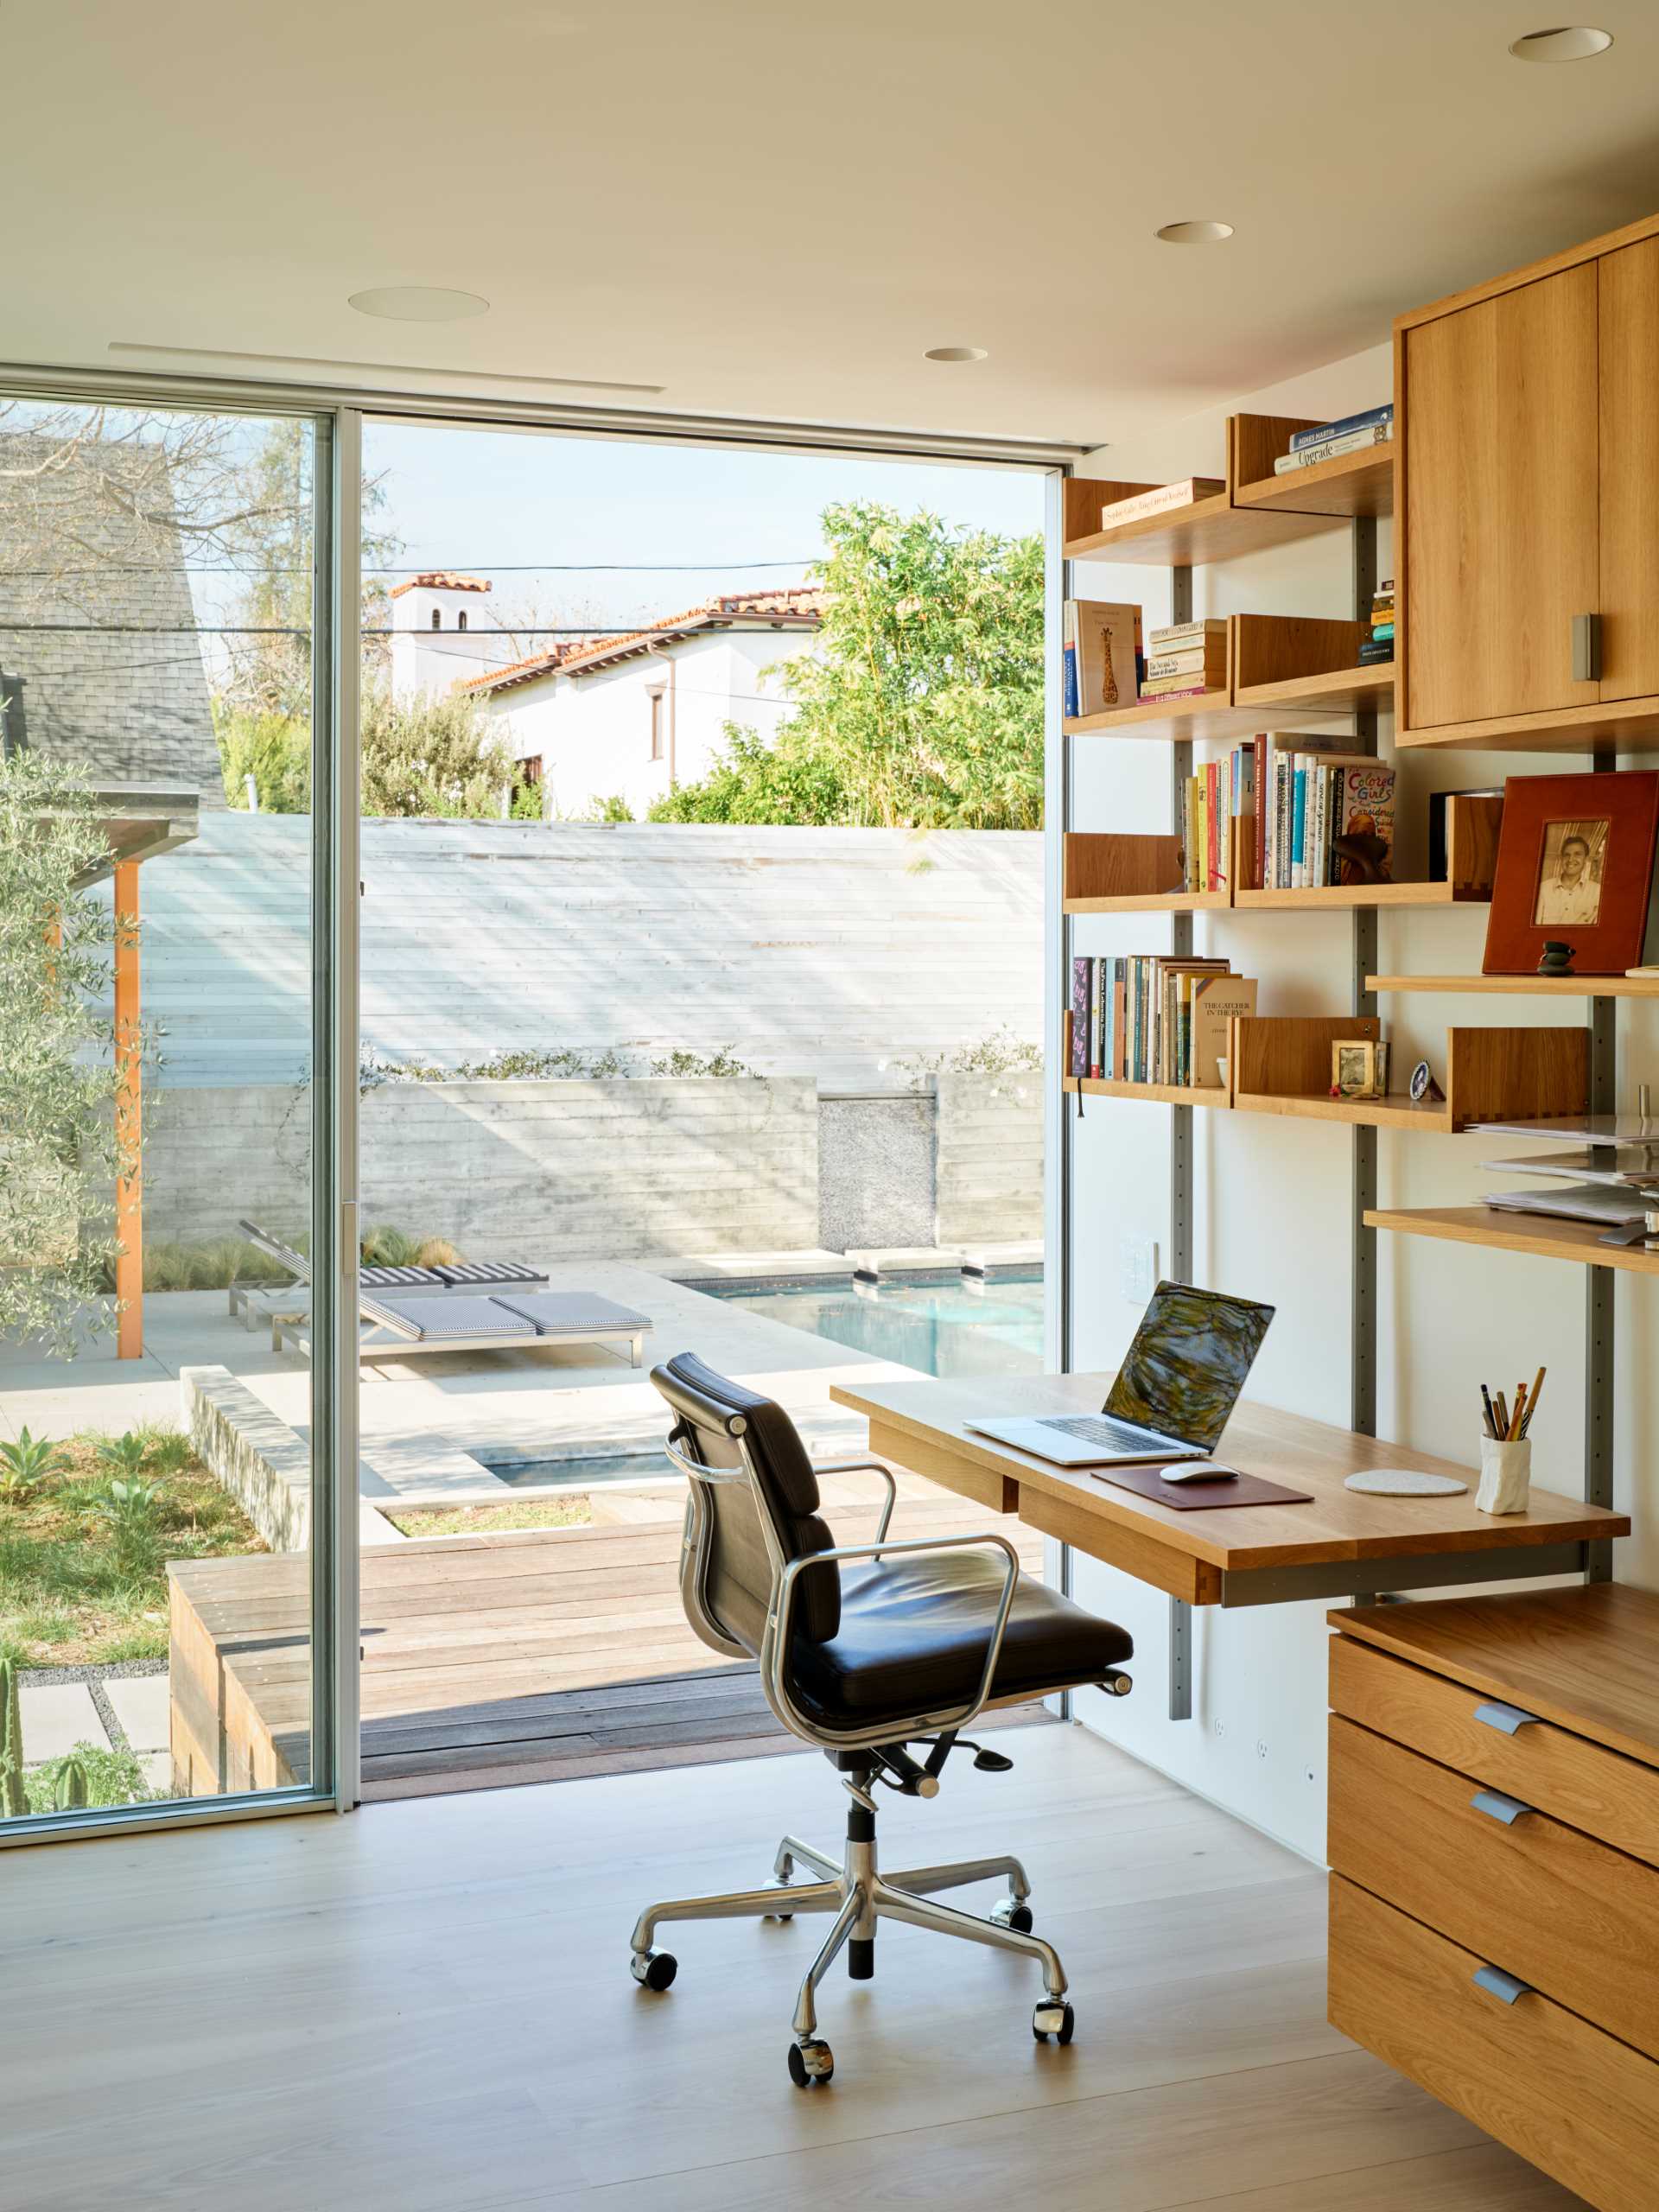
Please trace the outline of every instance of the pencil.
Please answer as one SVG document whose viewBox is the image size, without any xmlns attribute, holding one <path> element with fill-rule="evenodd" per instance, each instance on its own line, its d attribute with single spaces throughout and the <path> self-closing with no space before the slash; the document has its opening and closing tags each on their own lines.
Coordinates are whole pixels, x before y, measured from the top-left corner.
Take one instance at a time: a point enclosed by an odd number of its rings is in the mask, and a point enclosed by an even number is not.
<svg viewBox="0 0 1659 2212">
<path fill-rule="evenodd" d="M 1495 1402 L 1498 1436 L 1501 1440 L 1508 1440 L 1510 1436 L 1510 1414 L 1504 1394 L 1500 1389 Z"/>
<path fill-rule="evenodd" d="M 1527 1398 L 1527 1386 L 1523 1383 L 1517 1385 L 1511 1421 L 1511 1436 L 1517 1439 L 1522 1432 L 1523 1427 L 1523 1411 Z"/>
<path fill-rule="evenodd" d="M 1483 1419 L 1486 1433 L 1495 1440 L 1498 1438 L 1495 1412 L 1487 1386 L 1483 1382 L 1480 1387 L 1484 1409 Z"/>
<path fill-rule="evenodd" d="M 1537 1370 L 1531 1392 L 1527 1418 L 1528 1427 L 1535 1412 L 1543 1384 L 1546 1370 L 1541 1364 Z"/>
</svg>

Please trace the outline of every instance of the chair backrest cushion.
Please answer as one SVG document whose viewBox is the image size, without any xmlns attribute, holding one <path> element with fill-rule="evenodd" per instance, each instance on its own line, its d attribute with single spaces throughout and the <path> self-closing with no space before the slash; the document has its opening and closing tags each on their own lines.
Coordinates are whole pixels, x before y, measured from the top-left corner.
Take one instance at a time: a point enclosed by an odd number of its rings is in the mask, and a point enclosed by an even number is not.
<svg viewBox="0 0 1659 2212">
<path fill-rule="evenodd" d="M 772 1569 L 760 1516 L 765 1513 L 785 1562 L 830 1548 L 835 1540 L 819 1513 L 820 1494 L 811 1462 L 788 1414 L 774 1402 L 719 1374 L 691 1353 L 682 1353 L 652 1371 L 653 1382 L 677 1417 L 676 1434 L 694 1458 L 715 1469 L 742 1466 L 741 1446 L 727 1431 L 731 1415 L 742 1416 L 751 1465 L 756 1470 L 760 1498 L 748 1483 L 715 1482 L 702 1486 L 711 1520 L 709 1554 L 701 1590 L 705 1604 L 731 1639 L 758 1653 L 769 1605 Z M 840 1579 L 833 1564 L 803 1574 L 797 1595 L 796 1632 L 816 1643 L 833 1639 L 840 1626 Z"/>
</svg>

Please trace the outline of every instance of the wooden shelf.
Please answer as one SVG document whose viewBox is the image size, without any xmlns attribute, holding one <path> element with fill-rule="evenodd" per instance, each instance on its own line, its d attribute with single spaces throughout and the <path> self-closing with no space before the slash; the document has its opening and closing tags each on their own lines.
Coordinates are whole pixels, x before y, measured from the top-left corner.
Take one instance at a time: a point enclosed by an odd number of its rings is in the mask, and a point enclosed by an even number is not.
<svg viewBox="0 0 1659 2212">
<path fill-rule="evenodd" d="M 1235 690 L 1235 704 L 1257 714 L 1272 711 L 1282 721 L 1342 714 L 1369 706 L 1391 707 L 1395 691 L 1395 666 L 1391 662 L 1258 684 L 1241 685 Z"/>
<path fill-rule="evenodd" d="M 1520 1216 L 1482 1206 L 1466 1208 L 1367 1211 L 1363 1217 L 1367 1225 L 1389 1231 L 1491 1248 L 1645 1274 L 1659 1274 L 1659 1254 L 1639 1247 L 1610 1246 L 1600 1243 L 1601 1230 L 1593 1224 L 1540 1216 Z"/>
<path fill-rule="evenodd" d="M 1067 1076 L 1062 1084 L 1065 1093 L 1106 1096 L 1153 1103 L 1224 1109 L 1231 1104 L 1227 1090 L 1220 1086 L 1191 1087 Z"/>
<path fill-rule="evenodd" d="M 1238 908 L 1344 910 L 1365 907 L 1427 908 L 1490 904 L 1490 888 L 1455 886 L 1447 880 L 1424 882 L 1394 882 L 1288 889 L 1240 890 L 1234 894 L 1233 904 Z"/>
<path fill-rule="evenodd" d="M 1067 898 L 1063 900 L 1063 912 L 1069 915 L 1145 913 L 1186 913 L 1228 909 L 1231 902 L 1227 890 L 1206 893 L 1173 892 L 1166 893 Z"/>
<path fill-rule="evenodd" d="M 1150 518 L 1104 529 L 1089 526 L 1103 502 L 1128 499 L 1154 486 L 1075 478 L 1066 480 L 1064 552 L 1066 558 L 1165 566 L 1193 565 L 1220 561 L 1318 533 L 1357 512 L 1383 512 L 1343 504 L 1357 495 L 1349 486 L 1350 472 L 1332 462 L 1297 474 L 1322 480 L 1317 485 L 1300 484 L 1286 498 L 1240 504 L 1236 488 L 1254 480 L 1253 489 L 1265 478 L 1274 490 L 1287 480 L 1271 477 L 1273 461 L 1288 450 L 1291 435 L 1318 424 L 1300 419 L 1237 415 L 1228 419 L 1224 492 Z M 1320 496 L 1332 499 L 1328 509 L 1297 504 Z"/>
<path fill-rule="evenodd" d="M 1448 1103 L 1416 1103 L 1403 1095 L 1376 1099 L 1338 1098 L 1319 1094 L 1241 1093 L 1234 1098 L 1235 1110 L 1289 1117 L 1335 1121 L 1352 1125 L 1419 1129 L 1452 1135 L 1457 1128 Z"/>
<path fill-rule="evenodd" d="M 1269 475 L 1235 488 L 1235 505 L 1259 512 L 1317 514 L 1325 518 L 1388 516 L 1395 512 L 1394 442 L 1389 440 L 1282 476 Z"/>
<path fill-rule="evenodd" d="M 1567 997 L 1659 998 L 1659 978 L 1632 978 L 1623 976 L 1576 976 L 1565 979 L 1529 976 L 1374 976 L 1367 978 L 1367 988 L 1381 994 L 1427 993 L 1446 995 L 1515 995 Z"/>
<path fill-rule="evenodd" d="M 1397 748 L 1567 752 L 1588 753 L 1596 749 L 1615 747 L 1620 752 L 1659 753 L 1659 709 L 1651 699 L 1643 698 L 1560 709 L 1479 721 L 1468 721 L 1395 731 Z"/>
<path fill-rule="evenodd" d="M 1062 725 L 1065 734 L 1141 739 L 1161 739 L 1172 741 L 1229 738 L 1254 734 L 1260 725 L 1258 715 L 1233 705 L 1230 690 L 1224 687 L 1185 698 L 1142 700 L 1133 705 L 1092 715 L 1066 719 Z"/>
</svg>

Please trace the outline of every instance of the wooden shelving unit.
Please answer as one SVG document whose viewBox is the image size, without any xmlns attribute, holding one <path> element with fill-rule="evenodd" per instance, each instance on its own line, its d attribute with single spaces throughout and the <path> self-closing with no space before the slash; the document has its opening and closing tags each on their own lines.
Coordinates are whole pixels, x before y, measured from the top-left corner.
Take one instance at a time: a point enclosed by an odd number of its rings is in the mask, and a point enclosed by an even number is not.
<svg viewBox="0 0 1659 2212">
<path fill-rule="evenodd" d="M 1315 887 L 1300 889 L 1237 890 L 1231 903 L 1239 909 L 1350 911 L 1363 908 L 1444 908 L 1457 905 L 1490 903 L 1491 890 L 1460 887 L 1446 880 Z M 1367 979 L 1370 988 L 1380 988 L 1373 979 Z"/>
<path fill-rule="evenodd" d="M 1443 880 L 1299 888 L 1234 889 L 1233 905 L 1240 909 L 1360 911 L 1370 909 L 1446 907 L 1457 905 L 1490 903 L 1503 805 L 1502 799 L 1451 793 L 1446 813 L 1447 877 Z M 1241 824 L 1232 878 L 1236 886 L 1249 870 L 1242 864 L 1248 855 L 1247 825 Z M 1376 979 L 1368 977 L 1366 988 L 1376 989 Z"/>
<path fill-rule="evenodd" d="M 1100 508 L 1158 487 L 1146 484 L 1072 479 L 1066 483 L 1063 552 L 1066 558 L 1166 566 L 1189 566 L 1215 562 L 1325 531 L 1357 512 L 1384 512 L 1351 504 L 1359 495 L 1338 462 L 1297 473 L 1322 481 L 1297 486 L 1305 505 L 1293 497 L 1240 502 L 1240 486 L 1258 493 L 1289 480 L 1273 477 L 1273 461 L 1288 450 L 1292 435 L 1317 424 L 1300 418 L 1239 416 L 1229 418 L 1223 491 L 1188 505 L 1141 521 L 1100 528 Z M 1311 504 L 1322 496 L 1332 503 L 1326 507 Z"/>
<path fill-rule="evenodd" d="M 1368 988 L 1384 995 L 1409 994 L 1528 995 L 1561 998 L 1659 999 L 1659 979 L 1616 976 L 1555 978 L 1523 975 L 1376 976 L 1367 977 Z"/>
<path fill-rule="evenodd" d="M 1467 1028 L 1447 1032 L 1443 1101 L 1417 1104 L 1403 1095 L 1370 1100 L 1330 1096 L 1331 1049 L 1337 1041 L 1379 1038 L 1382 1026 L 1376 1016 L 1280 1017 L 1255 1015 L 1233 1024 L 1230 1065 L 1236 1110 L 1453 1135 L 1472 1122 L 1560 1116 L 1585 1111 L 1589 1101 L 1589 1061 L 1587 1033 L 1573 1028 Z"/>
<path fill-rule="evenodd" d="M 1393 515 L 1395 505 L 1394 443 L 1390 441 L 1280 476 L 1268 474 L 1256 480 L 1242 484 L 1235 490 L 1235 505 L 1260 512 L 1316 514 L 1323 518 L 1375 518 Z"/>
<path fill-rule="evenodd" d="M 1370 1210 L 1363 1216 L 1367 1225 L 1382 1230 L 1490 1248 L 1649 1275 L 1659 1274 L 1659 1253 L 1636 1247 L 1607 1245 L 1600 1241 L 1602 1231 L 1593 1224 L 1540 1216 L 1520 1216 L 1483 1206 L 1445 1209 Z"/>
<path fill-rule="evenodd" d="M 1270 683 L 1237 686 L 1233 696 L 1236 706 L 1249 710 L 1253 728 L 1261 728 L 1264 715 L 1281 725 L 1293 725 L 1309 719 L 1324 719 L 1354 711 L 1357 707 L 1391 707 L 1395 690 L 1394 666 L 1391 663 L 1294 677 Z"/>
<path fill-rule="evenodd" d="M 1226 908 L 1228 892 L 1193 893 L 1185 887 L 1181 838 L 1177 835 L 1066 832 L 1063 838 L 1062 911 L 1069 914 L 1147 912 L 1188 912 Z"/>
<path fill-rule="evenodd" d="M 1250 734 L 1261 726 L 1258 714 L 1233 706 L 1230 685 L 1194 696 L 1171 700 L 1152 699 L 1091 715 L 1065 719 L 1062 726 L 1066 735 L 1165 740 L 1176 742 L 1210 739 L 1230 739 Z"/>
<path fill-rule="evenodd" d="M 1225 1109 L 1233 1104 L 1227 1090 L 1220 1086 L 1181 1086 L 1068 1076 L 1064 1078 L 1064 1090 L 1070 1095 L 1097 1096 L 1170 1106 L 1194 1106 Z"/>
</svg>

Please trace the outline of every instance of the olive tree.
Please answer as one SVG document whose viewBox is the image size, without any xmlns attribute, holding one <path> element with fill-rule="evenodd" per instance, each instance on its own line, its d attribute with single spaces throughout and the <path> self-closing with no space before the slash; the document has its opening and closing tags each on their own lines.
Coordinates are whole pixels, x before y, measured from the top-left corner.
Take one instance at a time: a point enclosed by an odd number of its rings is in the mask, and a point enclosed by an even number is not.
<svg viewBox="0 0 1659 2212">
<path fill-rule="evenodd" d="M 84 885 L 108 855 L 97 804 L 84 769 L 22 750 L 0 761 L 0 1338 L 41 1338 L 54 1352 L 70 1357 L 86 1335 L 110 1325 L 116 1308 L 104 1294 L 118 1246 L 114 1233 L 115 1183 L 138 1166 L 113 1111 L 119 1080 L 110 1011 L 117 933 L 137 925 Z"/>
</svg>

